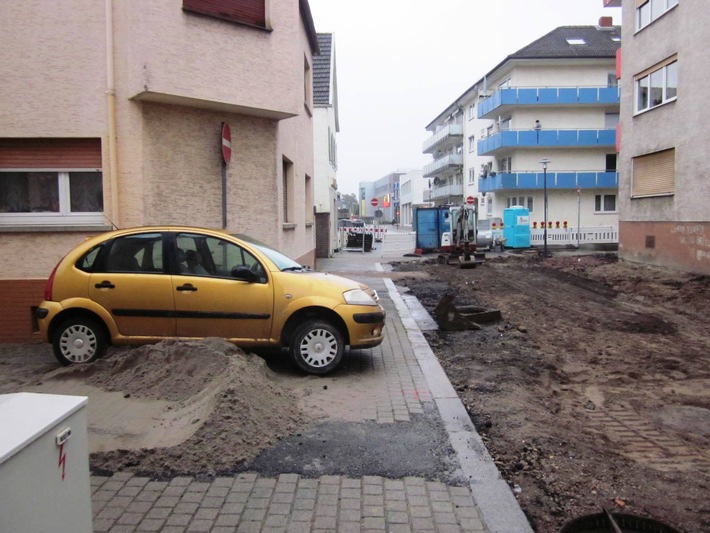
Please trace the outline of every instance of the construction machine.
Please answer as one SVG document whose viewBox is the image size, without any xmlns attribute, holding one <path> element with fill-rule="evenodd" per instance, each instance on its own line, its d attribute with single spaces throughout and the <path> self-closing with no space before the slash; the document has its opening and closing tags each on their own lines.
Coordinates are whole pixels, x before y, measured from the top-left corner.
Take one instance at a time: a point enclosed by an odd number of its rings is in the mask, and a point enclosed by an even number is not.
<svg viewBox="0 0 710 533">
<path fill-rule="evenodd" d="M 442 235 L 442 252 L 439 256 L 439 263 L 458 264 L 460 268 L 474 268 L 479 263 L 483 262 L 485 255 L 481 253 L 476 253 L 477 223 L 477 210 L 475 205 L 465 205 L 461 206 L 451 206 L 449 210 L 451 231 Z"/>
</svg>

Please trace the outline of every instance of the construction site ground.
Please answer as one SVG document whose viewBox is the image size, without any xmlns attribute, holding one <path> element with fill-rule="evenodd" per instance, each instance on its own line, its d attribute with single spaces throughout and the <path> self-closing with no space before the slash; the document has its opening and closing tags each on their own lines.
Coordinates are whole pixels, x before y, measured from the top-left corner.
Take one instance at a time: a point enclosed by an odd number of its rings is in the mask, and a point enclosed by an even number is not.
<svg viewBox="0 0 710 533">
<path fill-rule="evenodd" d="M 502 319 L 473 330 L 424 332 L 462 400 L 495 461 L 537 532 L 557 532 L 570 518 L 607 509 L 646 516 L 687 532 L 710 531 L 710 277 L 617 261 L 616 254 L 565 255 L 557 253 L 543 261 L 536 255 L 506 253 L 489 257 L 485 263 L 469 270 L 438 262 L 436 256 L 417 262 L 392 263 L 397 285 L 408 288 L 433 315 L 444 294 L 454 296 L 454 306 L 477 306 L 501 310 Z"/>
</svg>

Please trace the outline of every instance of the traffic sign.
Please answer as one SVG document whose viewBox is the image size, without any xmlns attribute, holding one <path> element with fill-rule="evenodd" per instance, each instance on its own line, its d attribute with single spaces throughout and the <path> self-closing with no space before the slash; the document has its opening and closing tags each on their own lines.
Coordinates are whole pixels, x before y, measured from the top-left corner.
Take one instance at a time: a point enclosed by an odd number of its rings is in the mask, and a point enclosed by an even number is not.
<svg viewBox="0 0 710 533">
<path fill-rule="evenodd" d="M 378 205 L 378 199 L 376 198 L 372 198 L 370 202 L 373 207 L 377 207 Z"/>
<path fill-rule="evenodd" d="M 476 198 L 473 196 L 468 196 L 466 199 L 466 203 L 470 205 L 472 205 L 476 203 Z"/>
<path fill-rule="evenodd" d="M 232 150 L 231 145 L 231 131 L 229 126 L 227 123 L 223 123 L 221 136 L 222 140 L 222 153 L 223 159 L 225 163 L 229 163 L 231 159 Z"/>
</svg>

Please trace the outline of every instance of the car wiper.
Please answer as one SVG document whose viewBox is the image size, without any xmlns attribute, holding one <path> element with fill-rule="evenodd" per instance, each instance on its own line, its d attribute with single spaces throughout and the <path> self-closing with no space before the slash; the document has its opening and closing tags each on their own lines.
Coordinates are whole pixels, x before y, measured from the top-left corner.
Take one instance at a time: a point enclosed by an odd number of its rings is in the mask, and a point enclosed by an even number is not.
<svg viewBox="0 0 710 533">
<path fill-rule="evenodd" d="M 290 267 L 286 267 L 280 270 L 283 272 L 290 271 L 300 271 L 304 270 L 304 267 L 300 266 L 294 266 Z"/>
</svg>

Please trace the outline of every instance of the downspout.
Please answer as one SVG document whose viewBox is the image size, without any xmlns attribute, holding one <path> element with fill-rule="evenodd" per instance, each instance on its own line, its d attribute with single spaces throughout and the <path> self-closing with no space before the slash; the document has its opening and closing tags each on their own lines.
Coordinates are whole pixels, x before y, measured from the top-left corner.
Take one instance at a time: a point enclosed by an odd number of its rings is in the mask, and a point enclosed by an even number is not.
<svg viewBox="0 0 710 533">
<path fill-rule="evenodd" d="M 115 83 L 114 74 L 113 18 L 113 0 L 105 0 L 106 36 L 106 55 L 107 87 L 106 92 L 107 98 L 108 126 L 107 137 L 108 135 L 109 169 L 109 179 L 111 194 L 111 217 L 110 221 L 115 228 L 119 227 L 118 177 L 117 166 L 116 139 Z"/>
</svg>

